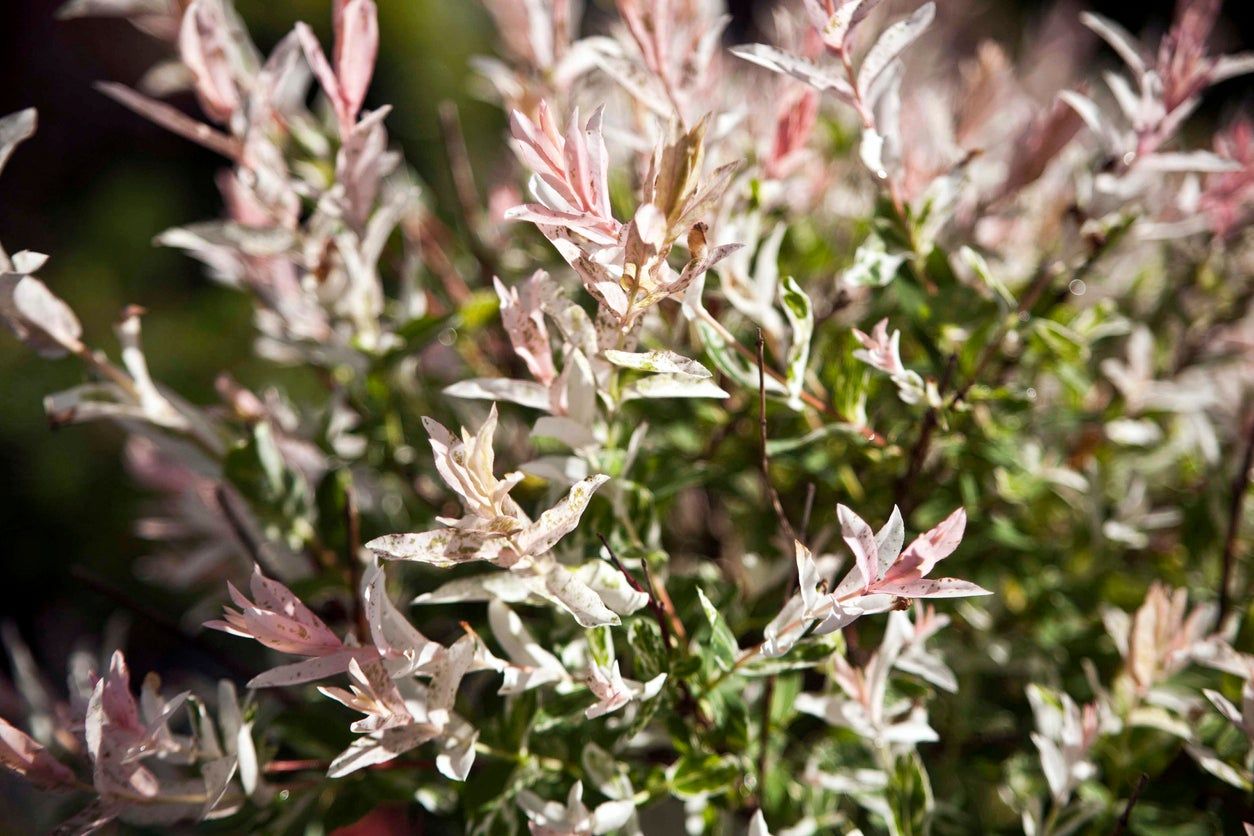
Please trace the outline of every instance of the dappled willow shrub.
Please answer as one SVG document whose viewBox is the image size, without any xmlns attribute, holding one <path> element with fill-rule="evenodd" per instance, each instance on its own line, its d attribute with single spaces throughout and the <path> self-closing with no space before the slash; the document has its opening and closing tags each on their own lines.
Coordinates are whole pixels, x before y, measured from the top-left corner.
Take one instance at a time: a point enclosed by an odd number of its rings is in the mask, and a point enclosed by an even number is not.
<svg viewBox="0 0 1254 836">
<path fill-rule="evenodd" d="M 1205 142 L 1189 119 L 1209 86 L 1254 70 L 1254 55 L 1211 53 L 1218 1 L 1184 0 L 1155 50 L 1103 17 L 1058 11 L 1014 55 L 991 40 L 961 52 L 974 12 L 958 3 L 896 11 L 878 0 L 789 0 L 761 14 L 764 43 L 728 47 L 716 0 L 617 1 L 617 18 L 587 21 L 573 0 L 487 0 L 502 48 L 477 69 L 509 116 L 509 158 L 468 161 L 453 110 L 443 111 L 459 202 L 441 216 L 386 134 L 388 108 L 364 109 L 379 42 L 372 0 L 334 0 L 332 51 L 304 24 L 262 56 L 227 0 L 73 0 L 65 15 L 123 15 L 170 48 L 138 89 L 103 83 L 113 100 L 222 156 L 223 216 L 160 235 L 253 302 L 256 353 L 273 367 L 302 366 L 323 384 L 317 395 L 220 377 L 218 404 L 191 404 L 150 375 L 136 307 L 121 312 L 112 357 L 36 275 L 46 256 L 0 253 L 0 317 L 29 349 L 82 364 L 83 383 L 46 399 L 52 424 L 107 420 L 122 429 L 132 476 L 163 501 L 139 529 L 157 548 L 142 566 L 158 609 L 163 588 L 197 592 L 224 615 L 203 625 L 269 649 L 232 664 L 273 663 L 215 686 L 193 670 L 176 696 L 150 675 L 136 693 L 121 649 L 71 657 L 67 688 L 53 686 L 12 630 L 13 681 L 28 714 L 0 722 L 0 760 L 67 808 L 66 831 L 224 819 L 233 832 L 312 832 L 366 816 L 375 833 L 405 820 L 474 833 L 751 832 L 1026 832 L 1238 826 L 1251 789 L 1254 687 L 1241 548 L 1252 434 L 1254 131 L 1237 115 Z M 0 120 L 0 166 L 36 129 L 29 110 Z M 159 97 L 191 89 L 203 114 L 193 118 Z"/>
</svg>

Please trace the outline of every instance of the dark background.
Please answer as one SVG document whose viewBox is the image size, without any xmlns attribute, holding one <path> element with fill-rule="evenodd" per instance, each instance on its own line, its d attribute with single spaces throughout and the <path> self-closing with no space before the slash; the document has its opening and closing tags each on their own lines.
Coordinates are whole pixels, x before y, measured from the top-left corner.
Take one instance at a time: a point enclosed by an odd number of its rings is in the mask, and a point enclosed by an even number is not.
<svg viewBox="0 0 1254 836">
<path fill-rule="evenodd" d="M 0 115 L 33 105 L 40 110 L 39 134 L 18 151 L 0 181 L 0 239 L 10 252 L 26 248 L 53 255 L 41 277 L 79 312 L 91 343 L 114 350 L 110 324 L 124 304 L 137 303 L 151 310 L 144 331 L 155 376 L 195 401 L 211 401 L 214 375 L 226 369 L 247 382 L 260 370 L 250 358 L 249 308 L 240 296 L 205 279 L 197 265 L 173 251 L 153 248 L 151 238 L 168 227 L 216 215 L 220 203 L 211 178 L 221 162 L 208 152 L 156 129 L 93 90 L 92 81 L 109 79 L 132 83 L 162 55 L 164 47 L 119 20 L 54 20 L 58 0 L 3 0 L 0 4 Z M 82 564 L 176 616 L 184 602 L 146 592 L 131 579 L 130 564 L 146 547 L 130 533 L 143 499 L 120 471 L 119 432 L 103 424 L 49 430 L 42 415 L 41 398 L 82 379 L 75 361 L 41 362 L 0 331 L 0 554 L 4 558 L 0 616 L 15 621 L 55 678 L 72 640 L 98 631 L 104 618 L 117 604 L 71 577 L 69 567 Z M 383 43 L 372 103 L 395 105 L 388 128 L 443 205 L 453 205 L 435 118 L 435 108 L 445 97 L 459 101 L 475 160 L 499 153 L 503 118 L 491 107 L 468 98 L 467 57 L 491 49 L 486 17 L 472 0 L 379 0 Z M 329 39 L 327 0 L 238 0 L 237 5 L 265 52 L 300 18 L 310 21 Z M 1171 16 L 1172 0 L 1133 3 L 1088 2 L 1132 29 L 1163 28 Z M 185 649 L 138 620 L 147 635 L 131 647 L 135 668 L 161 667 Z M 1020 24 L 1012 16 L 1037 17 L 1045 3 L 988 1 L 993 31 L 1013 40 Z M 1231 45 L 1253 43 L 1249 0 L 1229 2 L 1219 39 Z M 751 35 L 754 2 L 732 2 L 736 17 L 732 39 Z M 1219 99 L 1240 100 L 1246 90 L 1229 82 Z M 982 19 L 972 27 L 973 35 L 990 30 Z"/>
</svg>

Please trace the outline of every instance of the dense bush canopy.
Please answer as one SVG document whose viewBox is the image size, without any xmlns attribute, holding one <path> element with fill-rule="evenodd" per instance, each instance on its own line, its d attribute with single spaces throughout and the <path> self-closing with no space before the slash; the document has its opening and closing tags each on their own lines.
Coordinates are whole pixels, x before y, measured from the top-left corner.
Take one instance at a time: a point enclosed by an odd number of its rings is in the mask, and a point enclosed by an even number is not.
<svg viewBox="0 0 1254 836">
<path fill-rule="evenodd" d="M 603 833 L 1214 833 L 1254 819 L 1254 649 L 1248 625 L 1248 499 L 1254 434 L 1254 126 L 1243 112 L 1206 131 L 1192 116 L 1210 86 L 1254 71 L 1254 54 L 1213 50 L 1219 0 L 1182 0 L 1168 31 L 1142 40 L 1107 18 L 1062 7 L 1018 45 L 971 41 L 972 7 L 855 0 L 787 0 L 760 12 L 762 43 L 732 45 L 718 0 L 617 0 L 613 15 L 572 0 L 483 0 L 499 31 L 499 53 L 477 64 L 483 91 L 509 115 L 498 157 L 471 159 L 454 107 L 440 112 L 458 202 L 443 213 L 388 139 L 388 106 L 366 107 L 380 39 L 373 0 L 333 0 L 330 49 L 304 23 L 263 55 L 228 0 L 71 0 L 63 16 L 120 15 L 169 48 L 136 89 L 104 80 L 103 94 L 220 157 L 223 215 L 158 236 L 252 302 L 255 352 L 276 372 L 273 385 L 247 387 L 224 372 L 213 404 L 191 403 L 149 373 L 138 306 L 119 313 L 112 346 L 37 277 L 47 255 L 0 250 L 0 319 L 31 352 L 82 367 L 82 383 L 45 399 L 51 425 L 107 420 L 121 429 L 129 474 L 158 500 L 136 529 L 154 548 L 137 563 L 151 595 L 125 604 L 151 620 L 169 590 L 201 597 L 183 640 L 230 675 L 216 683 L 203 664 L 173 675 L 132 677 L 122 640 L 38 665 L 16 630 L 7 630 L 13 713 L 0 721 L 0 763 L 39 789 L 40 807 L 72 834 L 113 826 L 314 834 L 360 821 L 362 832 Z M 35 112 L 0 118 L 0 168 L 37 133 Z M 319 388 L 288 390 L 281 370 L 310 370 Z M 190 90 L 197 116 L 164 100 Z"/>
</svg>

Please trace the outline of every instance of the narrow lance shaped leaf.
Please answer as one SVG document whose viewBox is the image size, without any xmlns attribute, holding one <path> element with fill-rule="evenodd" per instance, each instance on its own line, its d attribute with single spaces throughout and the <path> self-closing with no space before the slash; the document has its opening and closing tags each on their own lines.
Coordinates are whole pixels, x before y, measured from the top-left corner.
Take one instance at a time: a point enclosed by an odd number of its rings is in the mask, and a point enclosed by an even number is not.
<svg viewBox="0 0 1254 836">
<path fill-rule="evenodd" d="M 8 327 L 18 338 L 44 357 L 52 359 L 83 350 L 81 340 L 82 328 L 76 316 L 67 304 L 54 294 L 39 280 L 30 276 L 0 273 L 0 316 Z"/>
<path fill-rule="evenodd" d="M 522 554 L 536 556 L 548 551 L 563 537 L 575 528 L 593 495 L 610 477 L 597 474 L 574 485 L 563 500 L 543 513 L 537 521 L 516 537 L 514 541 Z"/>
<path fill-rule="evenodd" d="M 716 664 L 723 670 L 731 670 L 734 665 L 739 654 L 739 648 L 734 635 L 722 615 L 699 587 L 697 591 L 702 609 L 711 628 L 711 636 L 709 649 Z"/>
<path fill-rule="evenodd" d="M 627 401 L 639 399 L 677 398 L 726 398 L 730 395 L 710 379 L 683 374 L 657 374 L 634 382 L 623 391 L 622 400 Z"/>
<path fill-rule="evenodd" d="M 37 112 L 32 107 L 0 118 L 0 173 L 4 170 L 5 165 L 18 145 L 34 135 L 37 125 Z"/>
<path fill-rule="evenodd" d="M 753 44 L 733 47 L 730 51 L 739 58 L 773 71 L 795 78 L 812 86 L 821 92 L 831 91 L 844 100 L 852 100 L 853 92 L 848 82 L 839 75 L 834 68 L 825 68 L 812 61 L 764 44 Z"/>
<path fill-rule="evenodd" d="M 1135 40 L 1122 26 L 1103 16 L 1088 11 L 1080 14 L 1080 22 L 1105 40 L 1124 61 L 1135 76 L 1139 78 L 1144 75 L 1147 69 L 1138 44 Z"/>
<path fill-rule="evenodd" d="M 935 3 L 927 2 L 907 18 L 892 25 L 884 32 L 864 58 L 857 77 L 858 89 L 865 93 L 889 64 L 923 34 L 933 21 L 935 14 Z"/>
<path fill-rule="evenodd" d="M 544 577 L 542 590 L 537 590 L 547 598 L 565 608 L 581 626 L 592 628 L 604 625 L 616 625 L 620 623 L 619 616 L 606 607 L 598 595 L 572 572 L 564 566 L 554 565 Z"/>
<path fill-rule="evenodd" d="M 676 373 L 701 378 L 712 378 L 711 372 L 698 362 L 667 350 L 643 352 L 629 352 L 609 349 L 602 354 L 609 362 L 619 367 L 654 373 Z"/>
<path fill-rule="evenodd" d="M 343 111 L 342 117 L 353 122 L 361 108 L 374 71 L 378 48 L 379 36 L 376 4 L 371 0 L 349 0 L 342 8 L 342 12 L 337 18 L 335 45 L 335 71 L 338 79 Z"/>
<path fill-rule="evenodd" d="M 790 407 L 800 410 L 802 406 L 801 394 L 804 389 L 814 327 L 813 307 L 808 296 L 792 277 L 786 277 L 780 287 L 780 301 L 792 331 L 787 357 L 786 377 Z"/>
<path fill-rule="evenodd" d="M 873 531 L 867 523 L 847 506 L 838 505 L 837 511 L 841 527 L 842 537 L 854 555 L 856 565 L 861 573 L 863 585 L 868 587 L 879 579 L 879 571 L 878 548 Z"/>
</svg>

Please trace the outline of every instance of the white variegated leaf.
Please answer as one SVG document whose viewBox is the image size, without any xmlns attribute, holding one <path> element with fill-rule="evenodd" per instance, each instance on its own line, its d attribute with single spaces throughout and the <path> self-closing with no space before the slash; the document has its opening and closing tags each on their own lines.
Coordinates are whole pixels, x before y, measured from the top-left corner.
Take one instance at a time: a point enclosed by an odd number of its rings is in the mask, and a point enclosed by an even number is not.
<svg viewBox="0 0 1254 836">
<path fill-rule="evenodd" d="M 630 352 L 614 350 L 606 350 L 602 355 L 611 363 L 620 367 L 654 373 L 677 373 L 699 378 L 712 378 L 711 372 L 698 362 L 667 350 L 643 352 Z"/>
<path fill-rule="evenodd" d="M 620 624 L 620 619 L 614 612 L 607 608 L 598 595 L 578 578 L 575 573 L 563 566 L 555 564 L 545 575 L 541 584 L 536 586 L 536 591 L 540 594 L 568 611 L 582 627 L 591 627 Z"/>
<path fill-rule="evenodd" d="M 742 59 L 779 73 L 785 74 L 811 85 L 820 91 L 832 91 L 842 99 L 852 100 L 852 89 L 846 80 L 839 75 L 834 67 L 822 67 L 812 61 L 764 44 L 752 44 L 732 48 L 731 53 Z"/>
<path fill-rule="evenodd" d="M 0 317 L 14 334 L 43 357 L 56 358 L 80 349 L 81 325 L 70 307 L 47 288 L 41 281 L 28 275 L 0 274 Z"/>
<path fill-rule="evenodd" d="M 1135 76 L 1139 78 L 1143 76 L 1147 69 L 1139 46 L 1135 40 L 1122 26 L 1106 17 L 1090 12 L 1085 12 L 1080 15 L 1081 22 L 1108 43 L 1124 61 Z"/>
<path fill-rule="evenodd" d="M 929 2 L 919 8 L 907 18 L 888 27 L 872 47 L 864 59 L 858 73 L 857 80 L 858 89 L 866 92 L 889 64 L 923 34 L 933 21 L 935 13 L 935 3 Z"/>
<path fill-rule="evenodd" d="M 445 388 L 444 393 L 453 397 L 497 401 L 506 401 L 527 407 L 547 411 L 551 408 L 549 392 L 547 388 L 537 382 L 498 378 L 481 378 L 458 382 Z"/>
<path fill-rule="evenodd" d="M 0 172 L 4 169 L 6 163 L 17 146 L 34 135 L 37 124 L 37 113 L 32 107 L 0 118 Z"/>
<path fill-rule="evenodd" d="M 684 374 L 658 374 L 635 381 L 623 390 L 622 401 L 629 401 L 639 399 L 670 398 L 726 398 L 730 395 L 711 379 L 695 377 Z"/>
<path fill-rule="evenodd" d="M 1224 173 L 1242 170 L 1241 166 L 1235 162 L 1208 151 L 1198 150 L 1185 152 L 1163 152 L 1153 154 L 1140 158 L 1138 165 L 1151 171 L 1176 172 Z"/>
</svg>

